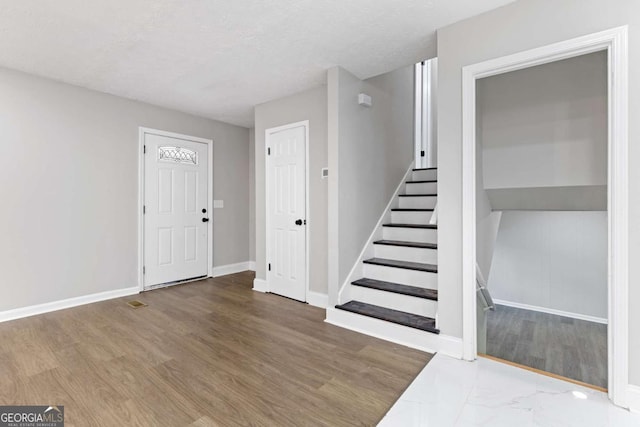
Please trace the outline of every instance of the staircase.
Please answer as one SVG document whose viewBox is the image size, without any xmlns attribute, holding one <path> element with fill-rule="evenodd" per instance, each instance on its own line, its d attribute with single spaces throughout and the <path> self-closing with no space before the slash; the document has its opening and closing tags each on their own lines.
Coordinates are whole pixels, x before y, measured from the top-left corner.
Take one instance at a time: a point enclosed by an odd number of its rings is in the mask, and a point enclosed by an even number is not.
<svg viewBox="0 0 640 427">
<path fill-rule="evenodd" d="M 437 225 L 430 223 L 437 200 L 437 168 L 413 169 L 410 180 L 406 181 L 403 194 L 399 194 L 390 206 L 390 222 L 382 224 L 382 238 L 372 242 L 373 257 L 363 259 L 361 269 L 363 277 L 351 282 L 345 293 L 350 300 L 335 307 L 337 309 L 434 334 L 439 334 L 436 321 L 438 296 L 437 285 Z"/>
</svg>

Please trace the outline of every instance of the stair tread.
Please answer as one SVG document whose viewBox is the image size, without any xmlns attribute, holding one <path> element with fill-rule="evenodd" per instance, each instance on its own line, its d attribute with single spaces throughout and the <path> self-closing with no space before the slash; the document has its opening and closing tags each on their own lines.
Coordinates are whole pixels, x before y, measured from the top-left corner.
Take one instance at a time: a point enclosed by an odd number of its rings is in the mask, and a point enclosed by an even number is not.
<svg viewBox="0 0 640 427">
<path fill-rule="evenodd" d="M 394 208 L 390 210 L 393 212 L 426 212 L 430 211 L 431 212 L 435 210 L 433 208 L 429 209 L 417 208 Z"/>
<path fill-rule="evenodd" d="M 413 171 L 431 170 L 437 170 L 437 167 L 432 167 L 428 168 L 414 168 Z"/>
<path fill-rule="evenodd" d="M 388 240 L 383 239 L 383 240 L 374 241 L 373 244 L 387 245 L 392 246 L 400 246 L 416 248 L 429 249 L 437 249 L 437 244 L 432 243 L 412 242 L 408 241 Z"/>
<path fill-rule="evenodd" d="M 335 306 L 336 308 L 358 314 L 394 323 L 401 325 L 434 333 L 439 335 L 439 331 L 435 326 L 435 319 L 428 317 L 422 316 L 382 307 L 357 301 L 350 301 L 344 304 Z"/>
<path fill-rule="evenodd" d="M 352 282 L 353 285 L 385 291 L 405 295 L 417 297 L 437 301 L 438 297 L 438 293 L 437 290 L 429 289 L 389 282 L 367 278 L 363 278 L 356 281 Z"/>
<path fill-rule="evenodd" d="M 383 227 L 407 228 L 413 228 L 432 229 L 437 229 L 437 225 L 435 224 L 413 224 L 393 223 L 389 223 L 387 224 L 383 224 Z"/>
<path fill-rule="evenodd" d="M 409 180 L 411 181 L 406 181 L 406 184 L 411 184 L 428 183 L 435 183 L 438 181 L 436 180 Z"/>
<path fill-rule="evenodd" d="M 400 194 L 399 197 L 432 197 L 437 196 L 437 193 L 434 193 L 430 194 Z"/>
<path fill-rule="evenodd" d="M 383 266 L 413 270 L 433 273 L 437 273 L 438 269 L 437 265 L 422 263 L 403 261 L 389 259 L 377 258 L 372 258 L 362 261 L 366 264 L 378 265 Z"/>
</svg>

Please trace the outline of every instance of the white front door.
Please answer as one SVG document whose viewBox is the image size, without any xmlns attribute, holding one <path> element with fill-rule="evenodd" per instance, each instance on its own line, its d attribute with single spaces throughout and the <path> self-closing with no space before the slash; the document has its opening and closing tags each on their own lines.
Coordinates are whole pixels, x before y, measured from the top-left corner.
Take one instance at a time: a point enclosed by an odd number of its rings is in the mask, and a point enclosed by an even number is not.
<svg viewBox="0 0 640 427">
<path fill-rule="evenodd" d="M 306 301 L 306 138 L 307 132 L 305 124 L 267 133 L 267 154 L 268 194 L 267 204 L 268 228 L 267 255 L 268 269 L 267 274 L 271 292 L 301 301 Z"/>
<path fill-rule="evenodd" d="M 208 247 L 209 214 L 208 209 L 208 144 L 184 139 L 145 133 L 144 220 L 144 288 L 146 289 L 205 276 L 208 275 L 209 252 Z"/>
</svg>

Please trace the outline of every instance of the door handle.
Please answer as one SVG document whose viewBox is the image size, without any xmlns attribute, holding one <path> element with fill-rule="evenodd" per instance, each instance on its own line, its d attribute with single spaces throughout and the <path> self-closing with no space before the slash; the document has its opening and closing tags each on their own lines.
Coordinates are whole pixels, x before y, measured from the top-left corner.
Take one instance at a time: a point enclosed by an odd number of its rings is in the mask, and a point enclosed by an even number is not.
<svg viewBox="0 0 640 427">
<path fill-rule="evenodd" d="M 204 223 L 209 222 L 209 218 L 202 218 L 202 222 Z"/>
<path fill-rule="evenodd" d="M 303 224 L 303 220 L 301 219 L 297 219 L 295 222 L 295 224 L 299 226 Z"/>
</svg>

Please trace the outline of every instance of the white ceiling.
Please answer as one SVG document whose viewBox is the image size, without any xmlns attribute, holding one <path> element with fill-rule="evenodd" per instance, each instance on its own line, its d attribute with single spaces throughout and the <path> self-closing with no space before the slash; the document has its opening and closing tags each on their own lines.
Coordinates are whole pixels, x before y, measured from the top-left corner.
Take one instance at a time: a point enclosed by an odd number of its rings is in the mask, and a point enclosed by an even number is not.
<svg viewBox="0 0 640 427">
<path fill-rule="evenodd" d="M 253 106 L 324 83 L 326 69 L 339 64 L 361 78 L 371 77 L 432 56 L 435 52 L 435 29 L 511 2 L 510 0 L 92 0 L 0 0 L 0 65 L 104 92 L 243 126 L 253 126 Z"/>
</svg>

